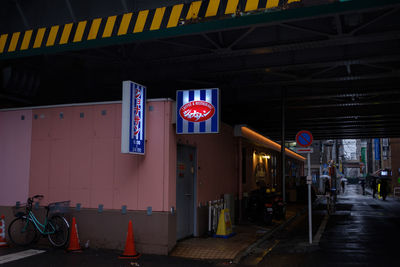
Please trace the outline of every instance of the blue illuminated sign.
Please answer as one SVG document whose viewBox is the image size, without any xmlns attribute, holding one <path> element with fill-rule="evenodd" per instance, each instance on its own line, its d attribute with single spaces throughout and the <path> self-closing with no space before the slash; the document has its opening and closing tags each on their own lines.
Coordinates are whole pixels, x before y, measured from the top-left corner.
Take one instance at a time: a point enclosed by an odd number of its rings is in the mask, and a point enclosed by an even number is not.
<svg viewBox="0 0 400 267">
<path fill-rule="evenodd" d="M 146 109 L 146 87 L 130 81 L 124 81 L 123 84 L 122 118 L 121 148 L 121 153 L 145 154 L 145 127 L 146 119 L 145 121 Z"/>
<path fill-rule="evenodd" d="M 219 105 L 219 88 L 214 88 L 212 89 L 205 89 L 181 91 L 182 90 L 177 91 L 176 104 L 177 102 L 176 113 L 177 118 L 176 127 L 176 133 L 179 134 L 219 133 L 219 126 L 220 122 L 219 118 L 220 114 Z"/>
<path fill-rule="evenodd" d="M 379 160 L 381 159 L 380 152 L 380 140 L 379 138 L 375 138 L 374 141 L 374 148 L 375 156 L 375 160 Z"/>
</svg>

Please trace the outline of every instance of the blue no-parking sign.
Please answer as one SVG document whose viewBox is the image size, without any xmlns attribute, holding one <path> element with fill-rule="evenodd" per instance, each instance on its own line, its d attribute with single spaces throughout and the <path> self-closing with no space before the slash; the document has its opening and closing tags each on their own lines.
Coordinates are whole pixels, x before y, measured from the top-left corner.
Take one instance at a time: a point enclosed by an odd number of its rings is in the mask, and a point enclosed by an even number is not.
<svg viewBox="0 0 400 267">
<path fill-rule="evenodd" d="M 296 141 L 299 146 L 304 147 L 308 147 L 312 144 L 313 138 L 311 132 L 304 130 L 300 131 L 296 134 Z"/>
</svg>

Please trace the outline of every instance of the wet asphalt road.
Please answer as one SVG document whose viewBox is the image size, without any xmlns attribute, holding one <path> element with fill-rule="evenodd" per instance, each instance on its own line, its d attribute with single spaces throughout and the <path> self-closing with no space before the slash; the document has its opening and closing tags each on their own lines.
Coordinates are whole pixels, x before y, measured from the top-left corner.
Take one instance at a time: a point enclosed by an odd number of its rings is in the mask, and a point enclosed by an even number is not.
<svg viewBox="0 0 400 267">
<path fill-rule="evenodd" d="M 236 265 L 226 261 L 211 262 L 156 255 L 144 255 L 138 260 L 124 260 L 118 259 L 118 251 L 86 249 L 81 253 L 68 253 L 62 250 L 50 249 L 48 245 L 39 245 L 34 249 L 44 249 L 45 253 L 5 264 L 0 266 L 55 266 L 59 267 L 68 266 L 186 266 L 194 267 L 211 266 L 346 266 L 400 266 L 399 246 L 400 242 L 400 201 L 389 197 L 386 201 L 374 199 L 369 195 L 360 195 L 358 185 L 348 185 L 345 194 L 339 196 L 336 214 L 327 217 L 324 200 L 313 209 L 313 238 L 319 232 L 321 233 L 320 240 L 312 245 L 308 243 L 308 221 L 307 213 L 301 216 L 282 231 L 277 233 L 257 247 L 251 254 Z M 0 256 L 20 251 L 23 249 L 8 248 L 0 250 Z M 320 226 L 325 219 L 327 225 L 322 231 Z"/>
<path fill-rule="evenodd" d="M 302 220 L 299 220 L 286 231 L 277 235 L 260 246 L 266 254 L 257 266 L 386 266 L 400 266 L 399 246 L 400 242 L 400 201 L 392 198 L 385 200 L 373 199 L 371 195 L 361 195 L 359 185 L 348 185 L 344 194 L 339 196 L 336 214 L 329 216 L 325 229 L 320 238 L 320 242 L 311 246 L 308 243 L 308 231 L 307 216 L 303 216 Z M 326 214 L 325 207 L 325 202 L 323 202 L 314 209 L 313 216 L 313 235 L 314 237 Z M 273 249 L 266 253 L 272 246 Z M 242 263 L 247 263 L 245 258 Z"/>
</svg>

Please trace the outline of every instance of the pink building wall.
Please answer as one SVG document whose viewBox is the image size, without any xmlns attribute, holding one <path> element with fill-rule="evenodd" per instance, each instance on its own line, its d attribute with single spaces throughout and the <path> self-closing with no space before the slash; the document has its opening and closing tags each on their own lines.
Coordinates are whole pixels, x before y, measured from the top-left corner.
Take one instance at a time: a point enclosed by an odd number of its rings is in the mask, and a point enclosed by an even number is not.
<svg viewBox="0 0 400 267">
<path fill-rule="evenodd" d="M 209 134 L 205 135 L 201 134 L 195 135 L 177 135 L 178 143 L 190 145 L 197 147 L 197 162 L 198 166 L 197 175 L 197 189 L 198 203 L 201 202 L 203 204 L 211 200 L 220 199 L 222 194 L 230 194 L 237 195 L 239 184 L 238 186 L 237 149 L 236 139 L 233 134 L 233 128 L 225 124 L 221 124 L 221 130 L 219 134 Z"/>
<path fill-rule="evenodd" d="M 30 195 L 43 194 L 48 202 L 67 200 L 71 200 L 72 204 L 81 203 L 82 208 L 96 208 L 102 203 L 105 209 L 120 209 L 122 205 L 127 205 L 128 210 L 145 210 L 150 205 L 154 211 L 166 211 L 175 200 L 175 194 L 170 200 L 170 194 L 176 192 L 170 186 L 169 176 L 171 172 L 170 152 L 167 141 L 171 138 L 171 103 L 167 101 L 148 102 L 148 107 L 152 105 L 152 110 L 147 110 L 146 156 L 126 154 L 121 154 L 121 104 L 107 104 L 61 107 L 38 109 L 33 110 L 34 117 L 32 131 L 32 146 L 29 191 Z M 59 118 L 62 112 L 64 118 Z"/>
<path fill-rule="evenodd" d="M 146 156 L 121 154 L 121 103 L 51 107 L 20 111 L 0 112 L 0 155 L 1 177 L 15 192 L 0 186 L 6 194 L 1 194 L 1 205 L 12 205 L 17 201 L 25 201 L 28 195 L 44 194 L 43 204 L 56 201 L 71 200 L 71 206 L 81 202 L 81 208 L 96 208 L 102 203 L 105 209 L 120 209 L 123 204 L 130 210 L 146 210 L 149 205 L 155 211 L 169 211 L 172 206 L 176 207 L 176 155 L 177 143 L 193 145 L 197 147 L 197 190 L 198 202 L 204 203 L 210 200 L 218 199 L 223 193 L 238 194 L 237 158 L 236 144 L 232 127 L 221 124 L 221 133 L 206 135 L 176 135 L 172 122 L 174 107 L 172 101 L 149 101 L 147 110 L 146 149 Z M 24 121 L 19 120 L 22 113 L 27 114 Z"/>
<path fill-rule="evenodd" d="M 19 110 L 17 111 L 6 111 L 0 112 L 0 205 L 9 206 L 15 205 L 16 201 L 26 202 L 28 194 L 30 159 L 31 143 L 32 117 L 31 110 Z"/>
</svg>

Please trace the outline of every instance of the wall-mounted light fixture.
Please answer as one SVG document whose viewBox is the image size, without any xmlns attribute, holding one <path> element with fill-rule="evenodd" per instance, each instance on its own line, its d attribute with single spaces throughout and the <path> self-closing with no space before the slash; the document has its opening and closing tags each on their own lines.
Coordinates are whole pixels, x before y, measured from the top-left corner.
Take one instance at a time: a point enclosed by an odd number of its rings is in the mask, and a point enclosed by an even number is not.
<svg viewBox="0 0 400 267">
<path fill-rule="evenodd" d="M 265 153 L 261 153 L 261 157 L 266 159 L 270 159 L 270 155 L 266 155 Z"/>
</svg>

